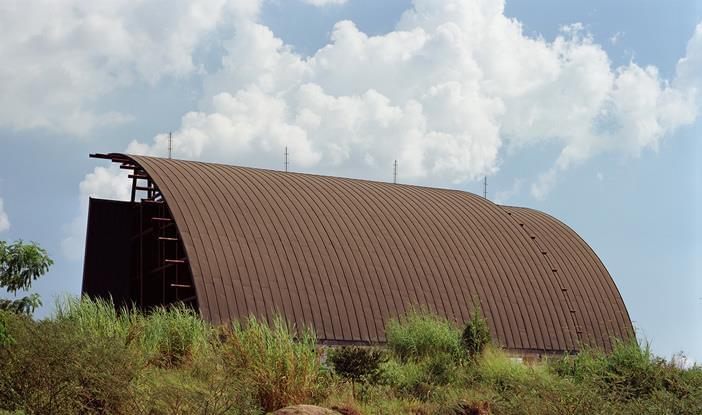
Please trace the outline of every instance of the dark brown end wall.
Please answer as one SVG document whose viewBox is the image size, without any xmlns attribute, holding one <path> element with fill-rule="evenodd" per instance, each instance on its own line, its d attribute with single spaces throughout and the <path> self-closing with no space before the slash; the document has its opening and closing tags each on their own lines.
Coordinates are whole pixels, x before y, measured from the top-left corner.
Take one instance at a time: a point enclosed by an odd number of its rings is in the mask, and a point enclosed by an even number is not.
<svg viewBox="0 0 702 415">
<path fill-rule="evenodd" d="M 132 225 L 137 208 L 136 203 L 90 198 L 86 242 L 82 291 L 93 297 L 107 299 L 111 296 L 116 304 L 125 304 L 130 302 L 130 288 L 129 281 L 130 269 Z"/>
</svg>

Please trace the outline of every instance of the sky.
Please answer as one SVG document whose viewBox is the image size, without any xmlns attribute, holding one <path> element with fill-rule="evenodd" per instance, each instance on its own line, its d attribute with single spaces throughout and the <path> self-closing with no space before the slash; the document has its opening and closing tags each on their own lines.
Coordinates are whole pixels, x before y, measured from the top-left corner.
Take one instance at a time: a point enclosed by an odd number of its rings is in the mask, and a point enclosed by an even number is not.
<svg viewBox="0 0 702 415">
<path fill-rule="evenodd" d="M 49 273 L 32 287 L 45 299 L 37 317 L 50 316 L 56 296 L 80 293 L 88 197 L 126 198 L 128 182 L 120 171 L 88 156 L 92 152 L 125 152 L 165 156 L 169 131 L 173 133 L 173 157 L 267 168 L 283 169 L 283 148 L 289 148 L 291 170 L 377 180 L 392 180 L 393 160 L 398 160 L 398 181 L 482 193 L 483 176 L 488 179 L 488 197 L 497 203 L 530 207 L 546 211 L 568 224 L 588 242 L 609 269 L 623 297 L 640 338 L 650 341 L 656 353 L 667 358 L 682 351 L 692 360 L 702 363 L 702 145 L 702 2 L 604 1 L 389 0 L 381 2 L 360 0 L 172 0 L 168 1 L 4 0 L 0 10 L 0 239 L 35 241 L 47 249 L 55 262 Z"/>
</svg>

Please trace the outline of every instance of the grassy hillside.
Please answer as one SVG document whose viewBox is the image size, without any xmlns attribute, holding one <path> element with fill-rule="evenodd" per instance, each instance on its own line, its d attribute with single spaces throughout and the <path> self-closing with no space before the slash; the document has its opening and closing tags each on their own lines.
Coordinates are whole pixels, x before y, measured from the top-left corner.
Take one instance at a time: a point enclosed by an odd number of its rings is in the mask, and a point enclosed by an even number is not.
<svg viewBox="0 0 702 415">
<path fill-rule="evenodd" d="M 0 314 L 0 413 L 74 414 L 78 413 L 153 414 L 262 414 L 291 404 L 310 403 L 365 414 L 465 414 L 478 410 L 496 414 L 702 414 L 702 368 L 683 370 L 652 355 L 650 350 L 635 343 L 619 344 L 611 355 L 588 349 L 576 356 L 530 364 L 518 363 L 493 346 L 467 352 L 460 328 L 427 313 L 416 313 L 388 323 L 388 344 L 386 348 L 329 350 L 317 346 L 314 332 L 293 329 L 281 319 L 266 325 L 253 319 L 225 328 L 214 328 L 186 308 L 157 309 L 148 315 L 136 312 L 116 313 L 111 304 L 99 301 L 70 299 L 60 302 L 55 318 L 38 321 L 8 313 Z"/>
</svg>

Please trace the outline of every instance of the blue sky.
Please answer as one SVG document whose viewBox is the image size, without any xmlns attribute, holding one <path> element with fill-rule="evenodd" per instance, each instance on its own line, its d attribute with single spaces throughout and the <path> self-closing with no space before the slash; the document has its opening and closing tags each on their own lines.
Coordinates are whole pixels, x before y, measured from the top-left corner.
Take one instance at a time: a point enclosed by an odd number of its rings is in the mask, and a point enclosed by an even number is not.
<svg viewBox="0 0 702 415">
<path fill-rule="evenodd" d="M 0 76 L 0 238 L 34 240 L 49 249 L 57 264 L 35 287 L 47 304 L 37 315 L 50 314 L 54 295 L 79 293 L 87 196 L 124 197 L 124 180 L 102 162 L 88 159 L 88 152 L 131 151 L 162 156 L 166 132 L 173 131 L 176 157 L 280 169 L 283 145 L 289 146 L 294 170 L 384 180 L 392 178 L 392 160 L 399 159 L 401 181 L 482 192 L 481 178 L 487 174 L 489 198 L 502 203 L 533 207 L 551 213 L 575 229 L 593 247 L 614 277 L 640 335 L 649 339 L 658 355 L 669 356 L 680 351 L 702 362 L 702 173 L 701 164 L 702 6 L 699 2 L 595 1 L 507 1 L 502 10 L 499 2 L 463 1 L 303 1 L 208 0 L 134 6 L 127 2 L 106 2 L 99 8 L 86 1 L 72 0 L 50 7 L 38 1 L 5 2 L 0 13 L 0 55 L 5 60 Z"/>
</svg>

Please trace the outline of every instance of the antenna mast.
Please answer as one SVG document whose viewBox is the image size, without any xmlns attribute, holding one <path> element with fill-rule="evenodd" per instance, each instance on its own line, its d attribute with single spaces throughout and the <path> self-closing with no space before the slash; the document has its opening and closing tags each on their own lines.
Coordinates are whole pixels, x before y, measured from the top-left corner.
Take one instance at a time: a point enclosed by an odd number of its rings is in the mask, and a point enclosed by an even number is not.
<svg viewBox="0 0 702 415">
<path fill-rule="evenodd" d="M 487 198 L 487 176 L 484 177 L 484 183 L 483 196 L 486 200 Z"/>
<path fill-rule="evenodd" d="M 288 167 L 289 163 L 288 158 L 288 148 L 289 147 L 285 146 L 284 159 L 284 171 L 287 172 L 288 172 Z"/>
<path fill-rule="evenodd" d="M 398 166 L 397 160 L 394 160 L 393 180 L 393 183 L 396 184 L 397 182 L 397 164 Z"/>
<path fill-rule="evenodd" d="M 169 132 L 168 147 L 168 159 L 171 159 L 172 157 L 172 132 Z"/>
</svg>

